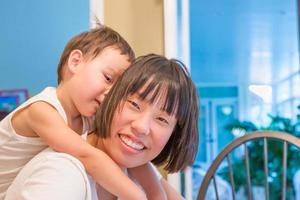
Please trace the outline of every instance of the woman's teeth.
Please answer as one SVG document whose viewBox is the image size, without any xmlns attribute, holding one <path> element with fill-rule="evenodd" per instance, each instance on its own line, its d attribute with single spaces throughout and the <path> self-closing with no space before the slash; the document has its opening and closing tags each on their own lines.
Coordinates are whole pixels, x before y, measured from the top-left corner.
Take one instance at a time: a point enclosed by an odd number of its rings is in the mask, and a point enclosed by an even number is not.
<svg viewBox="0 0 300 200">
<path fill-rule="evenodd" d="M 120 135 L 121 140 L 127 145 L 134 149 L 138 150 L 142 150 L 144 147 L 145 146 L 140 143 L 135 142 L 129 138 L 123 135 Z"/>
</svg>

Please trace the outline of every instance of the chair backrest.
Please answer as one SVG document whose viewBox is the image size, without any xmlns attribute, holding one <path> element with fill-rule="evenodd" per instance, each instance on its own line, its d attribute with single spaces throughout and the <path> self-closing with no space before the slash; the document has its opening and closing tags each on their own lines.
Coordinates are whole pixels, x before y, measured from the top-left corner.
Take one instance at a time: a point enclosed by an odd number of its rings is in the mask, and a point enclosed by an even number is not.
<svg viewBox="0 0 300 200">
<path fill-rule="evenodd" d="M 286 199 L 286 193 L 287 159 L 288 145 L 295 146 L 298 151 L 300 148 L 300 139 L 290 134 L 281 132 L 267 131 L 255 131 L 257 132 L 250 133 L 236 139 L 226 146 L 215 159 L 209 168 L 201 184 L 197 199 L 198 200 L 204 200 L 210 183 L 212 180 L 215 193 L 215 199 L 219 199 L 218 189 L 216 181 L 216 174 L 217 170 L 222 162 L 226 158 L 228 166 L 228 177 L 232 192 L 232 198 L 233 200 L 237 199 L 235 192 L 235 181 L 233 176 L 234 172 L 232 168 L 232 162 L 229 155 L 232 151 L 241 146 L 244 146 L 243 158 L 244 160 L 246 178 L 245 182 L 245 186 L 247 193 L 248 199 L 253 199 L 251 180 L 250 168 L 249 163 L 249 151 L 247 145 L 250 141 L 256 140 L 261 140 L 262 144 L 262 150 L 261 154 L 263 161 L 264 181 L 265 199 L 269 199 L 269 184 L 268 180 L 269 172 L 268 162 L 270 162 L 270 159 L 268 159 L 268 141 L 279 141 L 282 146 L 282 162 L 280 165 L 282 166 L 281 171 L 282 174 L 281 179 L 281 199 Z M 300 160 L 300 153 L 299 158 Z"/>
</svg>

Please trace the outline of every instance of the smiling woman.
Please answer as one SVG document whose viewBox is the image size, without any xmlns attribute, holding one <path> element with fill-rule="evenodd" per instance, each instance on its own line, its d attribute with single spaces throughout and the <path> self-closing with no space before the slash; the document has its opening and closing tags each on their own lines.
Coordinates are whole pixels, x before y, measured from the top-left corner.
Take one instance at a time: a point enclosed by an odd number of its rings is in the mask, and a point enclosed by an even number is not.
<svg viewBox="0 0 300 200">
<path fill-rule="evenodd" d="M 112 88 L 111 93 L 104 101 L 97 115 L 96 123 L 99 136 L 105 138 L 114 136 L 107 133 L 114 134 L 114 123 L 120 124 L 120 112 L 126 109 L 133 119 L 135 116 L 137 121 L 130 122 L 132 127 L 138 123 L 143 124 L 144 131 L 139 128 L 130 128 L 146 133 L 134 135 L 143 135 L 139 138 L 144 138 L 145 134 L 150 139 L 156 141 L 146 141 L 159 146 L 159 150 L 155 150 L 155 146 L 143 149 L 143 159 L 148 160 L 152 160 L 156 164 L 163 164 L 167 162 L 165 169 L 170 172 L 174 172 L 182 169 L 193 162 L 198 143 L 197 124 L 198 111 L 197 104 L 197 95 L 193 84 L 191 80 L 187 78 L 187 73 L 183 65 L 179 61 L 166 59 L 155 55 L 150 55 L 138 58 L 136 62 L 129 68 L 117 82 L 115 87 Z M 116 152 L 118 148 L 109 148 L 111 151 Z M 133 160 L 134 156 L 125 161 Z M 144 127 L 147 123 L 151 127 Z M 115 115 L 116 111 L 119 115 Z M 112 124 L 111 128 L 108 124 Z M 185 132 L 189 129 L 189 133 Z"/>
</svg>

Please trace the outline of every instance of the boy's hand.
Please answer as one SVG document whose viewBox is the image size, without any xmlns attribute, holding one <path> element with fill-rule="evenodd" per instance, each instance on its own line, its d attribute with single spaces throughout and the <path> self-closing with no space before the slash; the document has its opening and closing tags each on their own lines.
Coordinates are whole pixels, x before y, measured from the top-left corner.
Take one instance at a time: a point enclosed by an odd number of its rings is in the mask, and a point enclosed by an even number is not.
<svg viewBox="0 0 300 200">
<path fill-rule="evenodd" d="M 96 184 L 96 188 L 97 194 L 99 200 L 117 200 L 117 197 L 113 195 L 106 190 L 98 184 Z"/>
<path fill-rule="evenodd" d="M 118 198 L 106 190 L 101 186 L 98 184 L 96 184 L 96 188 L 97 194 L 99 200 L 117 200 Z M 146 200 L 146 199 L 145 195 L 143 193 L 144 198 L 143 196 L 142 199 Z"/>
<path fill-rule="evenodd" d="M 147 164 L 137 167 L 129 169 L 128 172 L 132 177 L 138 181 L 138 182 L 143 188 L 146 193 L 148 200 L 167 200 L 167 196 L 161 183 L 151 163 L 147 163 Z"/>
</svg>

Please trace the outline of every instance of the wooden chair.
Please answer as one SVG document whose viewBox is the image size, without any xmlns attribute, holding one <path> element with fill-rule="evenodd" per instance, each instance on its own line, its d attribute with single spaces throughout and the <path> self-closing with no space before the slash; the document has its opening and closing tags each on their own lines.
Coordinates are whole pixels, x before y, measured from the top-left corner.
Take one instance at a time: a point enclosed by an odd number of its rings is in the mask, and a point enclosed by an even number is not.
<svg viewBox="0 0 300 200">
<path fill-rule="evenodd" d="M 282 171 L 281 184 L 282 182 L 281 191 L 281 199 L 286 199 L 286 191 L 287 159 L 288 145 L 295 146 L 298 151 L 300 148 L 300 139 L 290 134 L 286 133 L 270 131 L 255 131 L 257 132 L 250 133 L 236 139 L 226 146 L 216 158 L 208 169 L 206 174 L 201 184 L 197 199 L 198 200 L 204 200 L 210 183 L 212 180 L 215 193 L 215 198 L 218 200 L 219 198 L 218 190 L 216 180 L 216 172 L 218 168 L 222 162 L 226 158 L 228 166 L 228 172 L 229 182 L 231 186 L 233 200 L 237 199 L 235 191 L 235 184 L 232 167 L 232 162 L 229 155 L 234 150 L 238 147 L 244 146 L 244 153 L 243 151 L 246 178 L 245 182 L 245 186 L 247 193 L 247 199 L 253 199 L 251 180 L 251 176 L 249 168 L 249 153 L 247 145 L 250 141 L 262 141 L 262 150 L 261 154 L 263 161 L 264 181 L 265 199 L 269 200 L 269 186 L 268 179 L 269 171 L 268 162 L 270 162 L 268 159 L 268 144 L 270 140 L 275 141 L 279 141 L 282 145 Z"/>
</svg>

